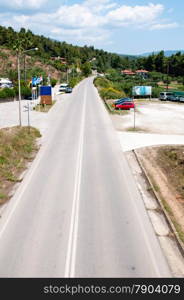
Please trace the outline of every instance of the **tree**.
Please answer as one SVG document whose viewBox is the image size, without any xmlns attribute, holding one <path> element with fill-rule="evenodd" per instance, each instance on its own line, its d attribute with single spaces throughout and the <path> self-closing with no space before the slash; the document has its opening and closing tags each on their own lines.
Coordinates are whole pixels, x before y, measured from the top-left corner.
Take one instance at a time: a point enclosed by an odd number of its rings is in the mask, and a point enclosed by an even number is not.
<svg viewBox="0 0 184 300">
<path fill-rule="evenodd" d="M 160 72 L 164 73 L 165 69 L 164 71 L 164 51 L 162 51 L 158 53 L 155 58 L 155 66 L 157 71 Z"/>
<path fill-rule="evenodd" d="M 90 63 L 87 62 L 85 63 L 81 66 L 82 74 L 86 77 L 87 77 L 92 73 L 91 68 L 91 67 Z"/>
</svg>

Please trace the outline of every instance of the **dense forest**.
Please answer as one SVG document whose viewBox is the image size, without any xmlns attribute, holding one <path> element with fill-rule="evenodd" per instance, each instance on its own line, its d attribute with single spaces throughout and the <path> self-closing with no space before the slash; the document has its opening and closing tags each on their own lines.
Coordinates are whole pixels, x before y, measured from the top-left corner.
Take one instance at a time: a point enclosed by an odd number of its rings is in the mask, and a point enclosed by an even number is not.
<svg viewBox="0 0 184 300">
<path fill-rule="evenodd" d="M 80 67 L 83 63 L 93 62 L 92 67 L 97 69 L 99 72 L 103 72 L 109 68 L 120 68 L 124 65 L 128 65 L 126 62 L 129 60 L 126 58 L 122 58 L 118 55 L 101 50 L 94 49 L 93 45 L 89 47 L 86 46 L 82 47 L 70 45 L 65 42 L 56 41 L 46 37 L 33 34 L 30 30 L 26 30 L 22 27 L 19 32 L 14 31 L 14 29 L 10 27 L 7 28 L 0 26 L 0 46 L 5 47 L 9 49 L 14 49 L 18 43 L 23 50 L 35 47 L 37 47 L 39 51 L 33 52 L 29 55 L 33 56 L 37 56 L 42 58 L 43 60 L 48 61 L 53 57 L 57 57 L 59 56 L 65 58 L 69 66 L 70 65 L 74 64 Z M 57 61 L 55 61 L 54 66 L 62 71 L 63 66 Z M 95 60 L 92 59 L 95 58 Z"/>
<path fill-rule="evenodd" d="M 33 57 L 39 57 L 44 62 L 50 61 L 52 57 L 57 57 L 59 56 L 65 58 L 69 66 L 74 65 L 79 68 L 84 67 L 84 64 L 90 64 L 90 67 L 95 69 L 99 72 L 105 72 L 110 68 L 119 70 L 129 68 L 134 69 L 132 70 L 143 68 L 152 72 L 168 73 L 172 76 L 184 76 L 184 55 L 179 52 L 169 57 L 164 56 L 164 52 L 162 51 L 156 54 L 153 54 L 147 57 L 139 57 L 123 56 L 113 53 L 109 53 L 103 50 L 95 49 L 93 46 L 85 47 L 74 46 L 65 42 L 60 42 L 46 37 L 33 34 L 31 31 L 21 28 L 19 32 L 16 32 L 13 28 L 0 26 L 0 47 L 12 50 L 18 48 L 23 50 L 37 47 L 39 50 L 28 54 Z M 53 65 L 57 70 L 62 71 L 64 67 L 58 60 L 52 62 Z"/>
<path fill-rule="evenodd" d="M 143 67 L 144 68 L 149 71 L 154 71 L 162 73 L 168 73 L 176 77 L 179 76 L 184 76 L 184 55 L 180 52 L 177 53 L 168 57 L 164 56 L 164 51 L 162 51 L 157 54 L 153 54 L 147 57 L 140 57 L 135 61 L 135 68 Z"/>
</svg>

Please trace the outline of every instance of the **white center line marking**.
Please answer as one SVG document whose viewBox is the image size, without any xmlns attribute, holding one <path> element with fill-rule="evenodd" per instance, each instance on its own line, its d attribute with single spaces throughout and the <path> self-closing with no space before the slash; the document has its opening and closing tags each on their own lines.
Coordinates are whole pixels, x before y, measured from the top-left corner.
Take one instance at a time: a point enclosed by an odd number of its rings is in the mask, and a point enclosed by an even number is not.
<svg viewBox="0 0 184 300">
<path fill-rule="evenodd" d="M 85 88 L 84 95 L 84 101 L 82 114 L 82 118 L 80 130 L 79 146 L 77 158 L 75 181 L 73 200 L 71 219 L 69 237 L 67 251 L 66 263 L 65 268 L 65 277 L 67 278 L 76 276 L 75 275 L 75 270 L 76 254 L 77 246 L 78 224 L 79 213 L 80 195 L 81 178 L 82 170 L 83 149 L 84 141 L 84 136 L 86 105 L 86 90 Z"/>
</svg>

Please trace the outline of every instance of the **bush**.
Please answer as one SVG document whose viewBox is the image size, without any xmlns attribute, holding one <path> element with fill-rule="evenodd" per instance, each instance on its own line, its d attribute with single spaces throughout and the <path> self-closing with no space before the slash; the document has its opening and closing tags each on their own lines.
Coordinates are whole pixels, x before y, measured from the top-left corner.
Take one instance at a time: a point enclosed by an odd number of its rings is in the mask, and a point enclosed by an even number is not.
<svg viewBox="0 0 184 300">
<path fill-rule="evenodd" d="M 94 82 L 94 83 L 96 87 L 107 88 L 111 86 L 111 85 L 110 81 L 105 78 L 99 78 L 99 77 L 95 79 Z"/>
<path fill-rule="evenodd" d="M 53 78 L 51 78 L 51 86 L 53 87 L 57 84 L 57 80 Z"/>
<path fill-rule="evenodd" d="M 75 77 L 70 79 L 69 82 L 69 86 L 73 88 L 73 87 L 79 83 L 83 78 L 82 76 L 77 76 Z"/>
<path fill-rule="evenodd" d="M 21 95 L 24 97 L 28 97 L 32 95 L 31 89 L 28 87 L 22 86 L 21 89 Z"/>
<path fill-rule="evenodd" d="M 5 92 L 3 88 L 1 91 L 0 89 L 0 99 L 4 99 L 7 98 L 6 92 Z"/>
<path fill-rule="evenodd" d="M 11 98 L 15 97 L 15 90 L 11 88 L 5 88 L 4 90 L 7 96 L 7 98 Z"/>
<path fill-rule="evenodd" d="M 121 98 L 126 96 L 124 92 L 122 91 L 116 90 L 115 88 L 111 87 L 107 88 L 102 88 L 100 91 L 100 96 L 104 99 L 116 99 Z"/>
<path fill-rule="evenodd" d="M 0 91 L 0 99 L 12 98 L 15 97 L 15 90 L 10 88 L 5 88 L 1 90 Z"/>
<path fill-rule="evenodd" d="M 135 84 L 131 81 L 127 82 L 119 83 L 116 83 L 115 87 L 116 85 L 117 89 L 123 90 L 126 95 L 128 96 L 132 96 L 132 88 Z"/>
<path fill-rule="evenodd" d="M 163 89 L 164 88 L 158 87 L 153 87 L 152 90 L 152 97 L 154 98 L 158 98 L 161 91 L 162 93 Z"/>
<path fill-rule="evenodd" d="M 151 78 L 155 81 L 162 81 L 163 78 L 163 74 L 159 72 L 150 72 L 150 78 Z"/>
</svg>

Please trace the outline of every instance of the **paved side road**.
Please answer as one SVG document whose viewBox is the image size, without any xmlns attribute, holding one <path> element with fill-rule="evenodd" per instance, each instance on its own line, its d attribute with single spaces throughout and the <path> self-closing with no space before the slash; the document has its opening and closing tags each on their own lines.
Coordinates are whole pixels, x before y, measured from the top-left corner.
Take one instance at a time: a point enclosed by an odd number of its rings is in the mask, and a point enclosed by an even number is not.
<svg viewBox="0 0 184 300">
<path fill-rule="evenodd" d="M 109 116 L 94 87 L 91 78 L 81 82 L 68 97 L 66 101 L 57 101 L 49 118 L 49 129 L 43 140 L 43 145 L 35 160 L 0 221 L 0 277 L 7 277 L 161 277 L 172 277 L 171 273 L 147 214 L 142 200 L 122 151 Z"/>
<path fill-rule="evenodd" d="M 122 116 L 114 115 L 111 116 L 115 127 L 117 129 L 119 138 L 122 146 L 123 151 L 128 151 L 130 150 L 148 146 L 161 145 L 184 145 L 184 129 L 183 125 L 184 115 L 184 104 L 182 103 L 165 102 L 159 101 L 150 103 L 148 99 L 146 103 L 137 103 L 137 111 L 135 114 L 135 132 L 133 132 L 134 121 L 134 111 L 131 111 L 127 114 Z M 132 132 L 130 132 L 130 127 Z"/>
<path fill-rule="evenodd" d="M 171 135 L 167 134 L 167 135 L 162 134 L 146 133 L 140 133 L 120 132 L 121 131 L 117 132 L 122 148 L 123 151 L 129 151 L 135 149 L 149 146 L 164 145 L 184 145 L 184 136 L 180 135 Z"/>
<path fill-rule="evenodd" d="M 0 128 L 10 127 L 19 125 L 19 101 L 11 101 L 13 102 L 1 103 L 0 104 Z M 45 134 L 48 128 L 49 116 L 50 118 L 50 113 L 44 113 L 36 111 L 30 109 L 30 125 L 34 127 L 38 128 L 43 135 Z M 22 125 L 24 126 L 28 126 L 28 112 L 26 107 L 29 102 L 30 108 L 35 105 L 39 103 L 39 100 L 33 100 L 33 101 L 21 99 L 21 109 Z M 68 95 L 58 95 L 57 93 L 59 85 L 56 85 L 52 90 L 53 100 L 63 100 L 68 97 L 66 96 Z"/>
</svg>

